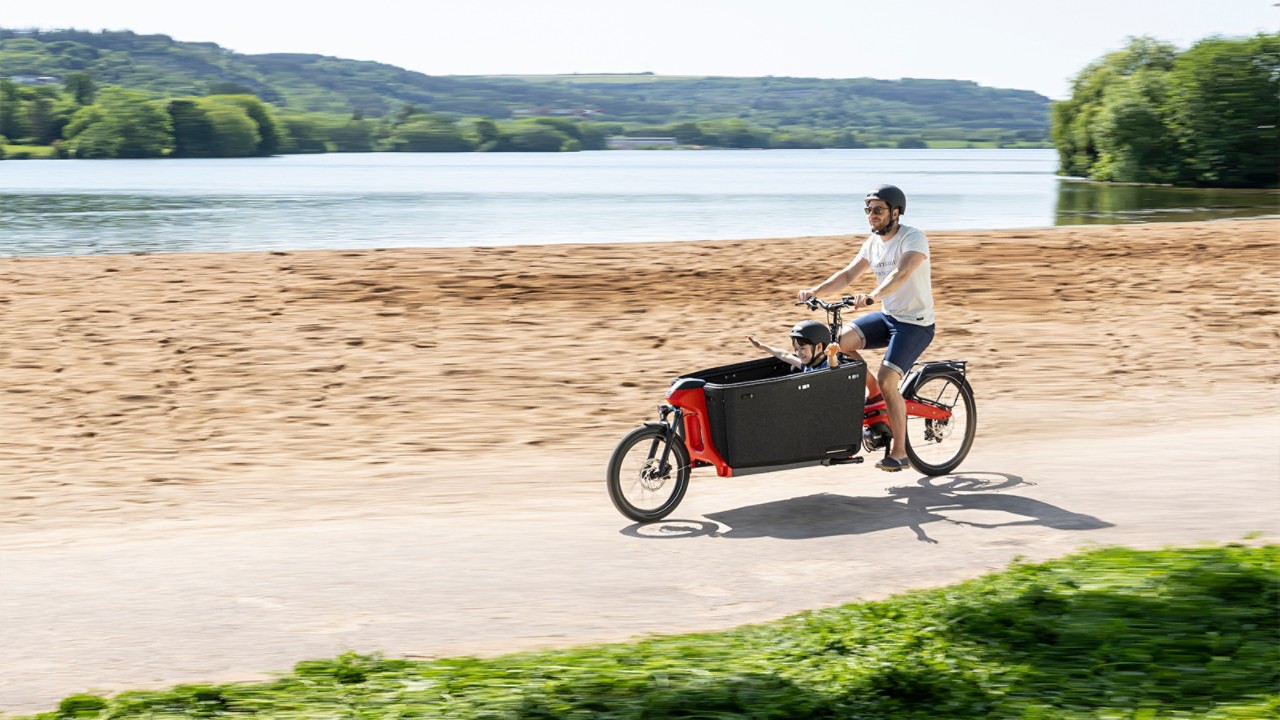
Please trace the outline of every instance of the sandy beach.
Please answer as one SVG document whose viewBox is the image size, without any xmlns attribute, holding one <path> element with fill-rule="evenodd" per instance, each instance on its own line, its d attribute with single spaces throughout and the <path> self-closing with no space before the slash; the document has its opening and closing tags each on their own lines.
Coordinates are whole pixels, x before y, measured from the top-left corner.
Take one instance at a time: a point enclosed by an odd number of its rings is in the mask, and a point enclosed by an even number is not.
<svg viewBox="0 0 1280 720">
<path fill-rule="evenodd" d="M 386 519 L 431 515 L 461 544 L 563 509 L 599 519 L 602 537 L 638 542 L 617 532 L 628 524 L 609 506 L 602 484 L 605 463 L 618 437 L 653 414 L 670 379 L 679 373 L 757 356 L 744 334 L 781 344 L 791 323 L 810 315 L 790 303 L 797 289 L 815 284 L 853 257 L 862 236 L 721 242 L 0 259 L 0 584 L 12 621 L 0 633 L 14 667 L 0 667 L 0 678 L 31 681 L 1 696 L 0 710 L 47 709 L 48 700 L 83 689 L 255 675 L 330 648 L 298 644 L 264 660 L 206 648 L 222 670 L 173 662 L 168 676 L 135 658 L 156 651 L 133 634 L 109 643 L 115 655 L 96 655 L 85 647 L 95 606 L 104 626 L 118 621 L 119 606 L 86 604 L 64 625 L 52 576 L 38 576 L 52 561 L 107 564 L 117 543 L 140 543 L 168 557 L 202 537 L 298 528 L 360 534 Z M 1021 465 L 1059 467 L 1090 454 L 1152 483 L 1177 475 L 1178 452 L 1192 453 L 1205 473 L 1248 457 L 1235 479 L 1248 497 L 1227 497 L 1224 512 L 1257 512 L 1223 534 L 1250 528 L 1275 536 L 1280 459 L 1280 219 L 978 232 L 930 232 L 939 330 L 928 358 L 967 358 L 980 409 L 979 448 L 1010 453 L 981 459 L 982 468 L 1028 477 Z M 1013 542 L 947 574 L 922 569 L 888 584 L 841 591 L 849 599 L 975 574 L 1020 552 L 1045 557 L 1080 546 L 1079 533 L 1047 532 L 1028 548 Z M 509 649 L 609 639 L 656 627 L 552 622 L 567 610 L 527 597 L 517 603 L 540 634 Z M 693 613 L 675 626 L 694 628 L 767 618 L 835 599 L 810 594 L 717 616 Z M 1145 506 L 1153 519 L 1137 542 L 1154 543 L 1168 526 L 1169 542 L 1217 538 L 1178 535 L 1180 497 Z M 501 640 L 476 636 L 440 642 L 431 652 L 495 652 Z M 334 630 L 333 649 L 406 649 Z M 1177 438 L 1180 445 L 1130 449 L 1118 438 Z M 865 467 L 863 494 L 877 493 L 889 477 Z M 716 506 L 698 506 L 696 474 L 687 517 L 710 517 Z M 486 583 L 456 581 L 450 593 L 493 593 Z M 1182 500 L 1209 510 L 1189 475 Z M 181 639 L 196 655 L 215 629 Z M 583 608 L 598 605 L 604 586 L 578 593 Z M 833 490 L 822 481 L 790 490 L 792 496 Z M 397 609 L 408 626 L 420 620 L 408 606 Z M 568 558 L 583 548 L 557 547 Z"/>
</svg>

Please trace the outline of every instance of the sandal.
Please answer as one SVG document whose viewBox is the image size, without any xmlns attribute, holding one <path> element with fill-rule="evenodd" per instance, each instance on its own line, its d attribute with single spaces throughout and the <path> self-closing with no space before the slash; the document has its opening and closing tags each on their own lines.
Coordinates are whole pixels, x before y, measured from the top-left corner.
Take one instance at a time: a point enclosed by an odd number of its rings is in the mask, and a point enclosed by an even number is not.
<svg viewBox="0 0 1280 720">
<path fill-rule="evenodd" d="M 901 460 L 886 456 L 881 461 L 877 462 L 876 467 L 884 471 L 891 472 L 895 472 L 900 471 L 909 467 L 909 462 L 906 458 Z"/>
</svg>

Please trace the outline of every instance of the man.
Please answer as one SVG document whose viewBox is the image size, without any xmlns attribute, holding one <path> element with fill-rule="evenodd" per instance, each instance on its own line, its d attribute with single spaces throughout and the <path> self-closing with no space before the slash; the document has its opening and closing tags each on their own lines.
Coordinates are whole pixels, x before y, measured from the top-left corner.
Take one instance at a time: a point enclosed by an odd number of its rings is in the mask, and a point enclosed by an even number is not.
<svg viewBox="0 0 1280 720">
<path fill-rule="evenodd" d="M 850 285 L 870 267 L 879 284 L 871 292 L 854 296 L 855 308 L 881 301 L 883 310 L 861 316 L 841 329 L 837 343 L 843 352 L 856 358 L 861 349 L 888 348 L 876 377 L 867 376 L 868 402 L 876 402 L 882 394 L 888 411 L 892 442 L 889 452 L 876 466 L 892 473 L 908 467 L 906 451 L 906 406 L 899 389 L 902 379 L 934 337 L 934 318 L 928 240 L 921 230 L 899 223 L 906 209 L 906 195 L 894 185 L 881 185 L 864 197 L 865 210 L 872 234 L 864 241 L 856 258 L 847 266 L 816 287 L 797 292 L 800 300 L 837 292 Z"/>
</svg>

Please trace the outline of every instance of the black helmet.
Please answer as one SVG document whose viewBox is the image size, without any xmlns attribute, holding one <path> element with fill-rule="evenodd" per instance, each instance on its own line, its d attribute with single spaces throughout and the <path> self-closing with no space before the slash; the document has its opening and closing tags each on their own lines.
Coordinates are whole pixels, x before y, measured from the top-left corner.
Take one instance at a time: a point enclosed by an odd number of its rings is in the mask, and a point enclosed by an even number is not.
<svg viewBox="0 0 1280 720">
<path fill-rule="evenodd" d="M 899 207 L 899 215 L 904 215 L 906 208 L 906 197 L 904 191 L 893 185 L 885 184 L 879 186 L 865 196 L 864 203 L 871 200 L 876 199 L 883 200 L 890 208 Z"/>
<path fill-rule="evenodd" d="M 798 339 L 810 344 L 826 346 L 831 343 L 831 334 L 829 328 L 823 323 L 813 320 L 804 320 L 793 326 L 790 336 L 794 339 Z"/>
</svg>

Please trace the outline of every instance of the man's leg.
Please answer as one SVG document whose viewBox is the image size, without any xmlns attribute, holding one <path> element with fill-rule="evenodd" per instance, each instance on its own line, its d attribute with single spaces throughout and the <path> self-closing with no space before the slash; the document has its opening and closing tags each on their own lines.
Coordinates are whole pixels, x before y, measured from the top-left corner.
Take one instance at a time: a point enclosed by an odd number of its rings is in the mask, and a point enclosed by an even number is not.
<svg viewBox="0 0 1280 720">
<path fill-rule="evenodd" d="M 900 391 L 900 384 L 903 377 L 900 372 L 882 363 L 878 375 L 879 386 L 887 407 L 889 424 L 892 432 L 892 444 L 888 456 L 898 460 L 903 460 L 907 459 L 906 445 L 907 424 L 905 402 Z"/>
<path fill-rule="evenodd" d="M 861 360 L 865 363 L 859 352 L 865 346 L 865 341 L 861 334 L 850 325 L 846 325 L 841 331 L 837 343 L 840 347 L 842 352 L 856 360 Z M 877 379 L 871 373 L 867 371 L 866 378 L 867 397 L 873 397 L 881 392 Z M 903 411 L 905 415 L 905 404 Z"/>
</svg>

